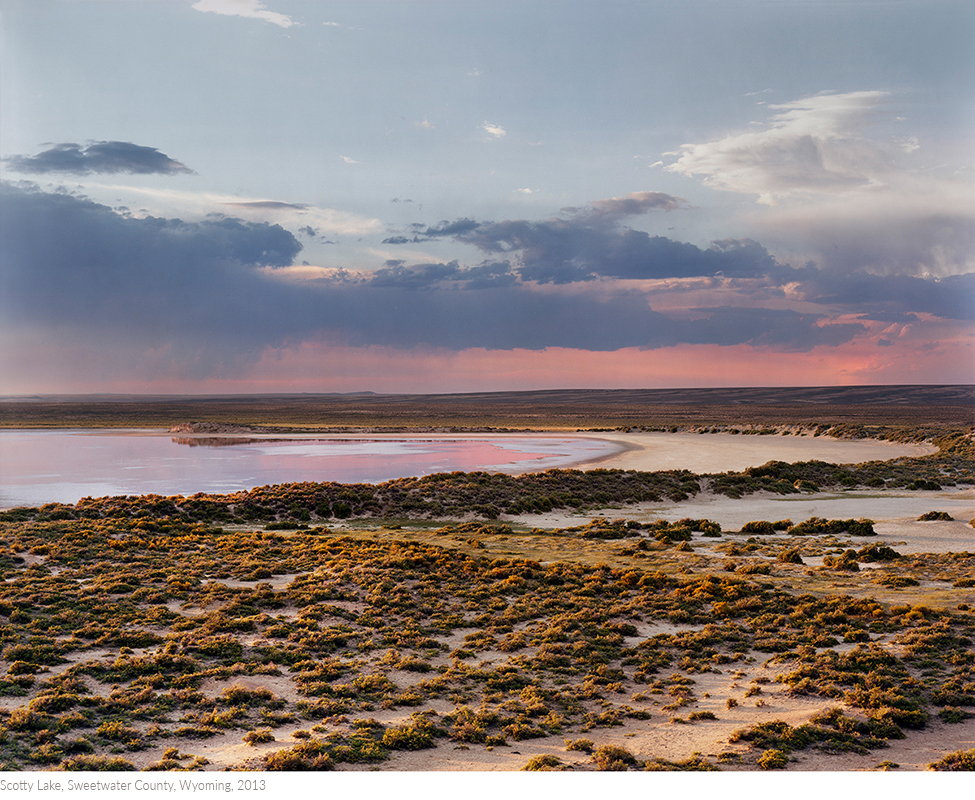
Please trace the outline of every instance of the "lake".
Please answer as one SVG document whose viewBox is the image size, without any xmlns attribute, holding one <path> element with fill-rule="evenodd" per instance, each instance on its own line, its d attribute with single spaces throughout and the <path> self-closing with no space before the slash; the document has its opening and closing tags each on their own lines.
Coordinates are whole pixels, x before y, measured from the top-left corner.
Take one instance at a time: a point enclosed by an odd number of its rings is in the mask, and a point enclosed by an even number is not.
<svg viewBox="0 0 975 800">
<path fill-rule="evenodd" d="M 397 478 L 455 471 L 526 472 L 595 461 L 623 450 L 619 442 L 569 436 L 493 435 L 446 438 L 417 435 L 369 438 L 290 437 L 286 438 L 180 437 L 158 431 L 32 430 L 4 430 L 0 432 L 0 508 L 56 502 L 72 504 L 85 497 L 152 494 L 228 493 L 265 485 L 298 482 L 378 483 Z"/>
</svg>

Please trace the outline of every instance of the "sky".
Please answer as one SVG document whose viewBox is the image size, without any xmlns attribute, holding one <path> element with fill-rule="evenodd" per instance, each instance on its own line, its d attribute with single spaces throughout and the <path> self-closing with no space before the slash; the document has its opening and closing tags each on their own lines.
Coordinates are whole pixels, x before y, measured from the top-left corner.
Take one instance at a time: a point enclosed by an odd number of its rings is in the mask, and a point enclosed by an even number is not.
<svg viewBox="0 0 975 800">
<path fill-rule="evenodd" d="M 0 0 L 0 394 L 337 392 L 426 393 L 562 388 L 640 388 L 974 383 L 975 361 L 975 5 L 967 0 L 353 0 Z"/>
</svg>

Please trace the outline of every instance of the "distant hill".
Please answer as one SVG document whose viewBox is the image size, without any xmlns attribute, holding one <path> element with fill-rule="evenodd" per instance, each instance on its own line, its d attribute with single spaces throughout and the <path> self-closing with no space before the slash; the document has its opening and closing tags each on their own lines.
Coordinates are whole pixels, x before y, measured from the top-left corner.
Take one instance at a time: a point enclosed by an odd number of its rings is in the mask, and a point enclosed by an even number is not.
<svg viewBox="0 0 975 800">
<path fill-rule="evenodd" d="M 891 386 L 763 387 L 644 389 L 578 389 L 423 395 L 376 395 L 377 399 L 387 402 L 397 399 L 410 402 L 445 402 L 558 404 L 643 405 L 677 404 L 684 405 L 732 405 L 741 404 L 764 405 L 799 404 L 858 405 L 904 404 L 911 405 L 975 405 L 975 385 L 897 385 Z"/>
<path fill-rule="evenodd" d="M 975 385 L 901 386 L 639 389 L 575 389 L 438 394 L 320 394 L 205 396 L 150 396 L 118 395 L 7 398 L 0 402 L 0 428 L 76 427 L 85 428 L 114 427 L 217 430 L 325 430 L 354 432 L 416 430 L 441 431 L 478 430 L 598 429 L 634 426 L 648 428 L 767 424 L 837 424 L 971 426 L 975 423 Z"/>
<path fill-rule="evenodd" d="M 683 405 L 771 405 L 794 404 L 859 405 L 905 404 L 910 405 L 975 405 L 975 385 L 878 385 L 870 386 L 775 387 L 628 389 L 564 389 L 426 394 L 381 394 L 373 392 L 221 395 L 144 395 L 126 394 L 44 395 L 0 397 L 0 402 L 87 403 L 170 403 L 191 401 L 197 403 L 267 403 L 276 401 L 291 404 L 354 401 L 363 405 L 397 403 L 549 404 L 646 405 L 676 404 Z"/>
</svg>

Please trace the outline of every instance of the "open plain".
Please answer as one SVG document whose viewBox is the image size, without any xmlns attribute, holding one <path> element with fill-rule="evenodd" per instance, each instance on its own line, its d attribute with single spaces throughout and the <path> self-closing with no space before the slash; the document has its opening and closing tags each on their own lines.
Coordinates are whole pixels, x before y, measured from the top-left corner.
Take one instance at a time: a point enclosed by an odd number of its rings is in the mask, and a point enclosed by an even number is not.
<svg viewBox="0 0 975 800">
<path fill-rule="evenodd" d="M 749 395 L 748 403 L 682 395 L 677 406 L 557 398 L 557 411 L 534 398 L 411 405 L 419 428 L 577 430 L 568 418 L 598 422 L 577 435 L 617 439 L 620 452 L 599 464 L 522 474 L 454 473 L 371 484 L 300 484 L 260 487 L 224 495 L 106 497 L 0 513 L 0 636 L 0 758 L 5 769 L 280 770 L 880 770 L 971 769 L 975 759 L 975 487 L 971 387 L 893 392 L 885 413 L 875 394 L 823 390 L 817 400 Z M 93 403 L 90 421 L 191 427 L 190 435 L 245 435 L 241 428 L 281 434 L 346 428 L 357 400 L 346 398 L 344 410 L 302 416 L 284 401 L 275 413 L 242 413 L 243 401 L 205 419 L 179 408 L 132 404 L 115 414 Z M 9 426 L 80 424 L 84 404 L 4 406 Z M 366 410 L 370 427 L 409 427 Z"/>
</svg>

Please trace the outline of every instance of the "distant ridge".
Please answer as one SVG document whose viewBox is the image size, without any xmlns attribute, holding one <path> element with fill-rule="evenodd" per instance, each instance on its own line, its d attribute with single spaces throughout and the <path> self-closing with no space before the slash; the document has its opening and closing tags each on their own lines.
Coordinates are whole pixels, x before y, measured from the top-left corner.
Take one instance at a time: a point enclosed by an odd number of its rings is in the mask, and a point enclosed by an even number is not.
<svg viewBox="0 0 975 800">
<path fill-rule="evenodd" d="M 382 394 L 369 391 L 341 393 L 283 393 L 228 395 L 143 395 L 129 394 L 41 395 L 0 397 L 0 402 L 131 403 L 170 402 L 188 400 L 202 403 L 232 400 L 243 403 L 277 400 L 297 402 L 338 401 L 361 401 L 364 405 L 383 403 L 571 404 L 630 405 L 780 405 L 787 404 L 846 405 L 932 405 L 975 406 L 975 385 L 901 385 L 789 387 L 678 388 L 656 389 L 562 389 L 422 394 L 418 393 Z"/>
<path fill-rule="evenodd" d="M 425 395 L 376 395 L 386 401 L 401 398 L 406 401 L 505 403 L 509 402 L 556 403 L 586 403 L 642 405 L 680 404 L 685 405 L 778 405 L 785 404 L 874 405 L 898 404 L 909 405 L 975 405 L 975 385 L 907 385 L 879 386 L 775 387 L 638 389 L 577 389 Z"/>
</svg>

